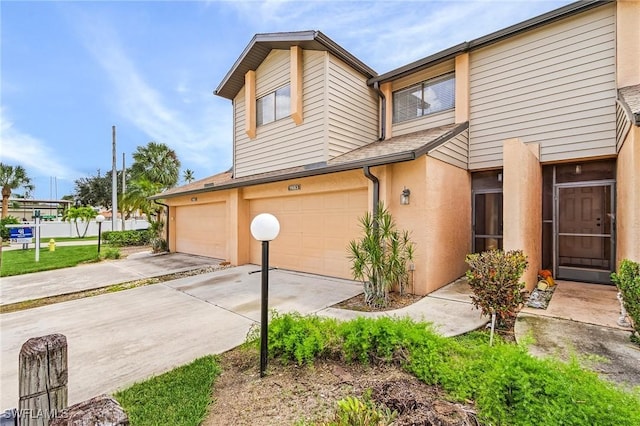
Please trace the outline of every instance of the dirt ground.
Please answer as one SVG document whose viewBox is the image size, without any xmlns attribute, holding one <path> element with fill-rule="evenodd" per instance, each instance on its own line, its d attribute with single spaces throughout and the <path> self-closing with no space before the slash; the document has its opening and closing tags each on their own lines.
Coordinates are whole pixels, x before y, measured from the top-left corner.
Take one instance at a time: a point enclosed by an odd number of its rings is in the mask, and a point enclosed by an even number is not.
<svg viewBox="0 0 640 426">
<path fill-rule="evenodd" d="M 381 404 L 398 413 L 393 425 L 478 425 L 473 406 L 457 404 L 446 401 L 436 387 L 426 385 L 398 367 L 349 365 L 335 361 L 318 361 L 312 366 L 283 365 L 277 361 L 272 361 L 268 367 L 268 374 L 263 378 L 259 378 L 259 353 L 256 349 L 238 348 L 221 355 L 222 372 L 214 388 L 214 400 L 207 418 L 202 424 L 206 426 L 221 425 L 321 425 L 334 419 L 338 401 L 348 396 L 364 397 L 368 393 L 375 404 Z"/>
<path fill-rule="evenodd" d="M 350 365 L 336 361 L 328 360 L 318 361 L 311 366 L 282 365 L 280 361 L 270 361 L 265 378 L 259 378 L 259 354 L 257 349 L 237 348 L 221 355 L 222 373 L 214 387 L 214 400 L 207 418 L 202 424 L 206 426 L 221 425 L 321 425 L 334 419 L 338 401 L 349 396 L 362 398 L 369 393 L 372 401 L 398 413 L 393 425 L 477 425 L 474 408 L 446 401 L 438 388 L 426 385 L 398 367 L 385 365 L 373 366 Z M 422 296 L 407 295 L 403 296 L 391 292 L 388 309 L 396 309 L 418 301 Z M 364 303 L 363 294 L 342 302 L 336 306 L 346 309 L 372 311 Z"/>
</svg>

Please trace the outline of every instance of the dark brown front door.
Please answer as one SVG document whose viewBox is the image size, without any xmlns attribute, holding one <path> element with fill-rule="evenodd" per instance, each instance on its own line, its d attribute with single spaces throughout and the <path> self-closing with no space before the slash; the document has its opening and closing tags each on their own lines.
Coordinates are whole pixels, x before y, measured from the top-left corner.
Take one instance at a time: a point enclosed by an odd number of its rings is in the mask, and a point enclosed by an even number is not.
<svg viewBox="0 0 640 426">
<path fill-rule="evenodd" d="M 576 183 L 557 186 L 557 252 L 558 278 L 609 283 L 613 265 L 614 206 L 613 199 L 613 183 L 597 183 Z"/>
</svg>

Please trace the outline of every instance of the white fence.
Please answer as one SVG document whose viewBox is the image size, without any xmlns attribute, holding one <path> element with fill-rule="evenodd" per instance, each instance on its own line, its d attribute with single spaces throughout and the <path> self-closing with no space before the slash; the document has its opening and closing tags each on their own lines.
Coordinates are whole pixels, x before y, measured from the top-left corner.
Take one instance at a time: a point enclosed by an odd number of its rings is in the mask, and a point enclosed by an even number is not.
<svg viewBox="0 0 640 426">
<path fill-rule="evenodd" d="M 71 237 L 77 237 L 76 226 L 75 222 L 49 221 L 40 221 L 41 236 L 41 240 L 48 238 Z M 149 223 L 143 219 L 131 219 L 125 221 L 125 230 L 148 229 Z M 89 224 L 87 231 L 86 236 L 98 236 L 98 224 L 92 220 Z M 102 232 L 108 231 L 112 231 L 112 222 L 105 220 L 102 224 Z M 81 236 L 84 231 L 86 223 L 78 220 L 78 227 Z M 116 230 L 122 230 L 122 222 L 120 219 L 117 223 Z M 34 222 L 23 222 L 19 225 L 32 225 L 35 223 Z"/>
</svg>

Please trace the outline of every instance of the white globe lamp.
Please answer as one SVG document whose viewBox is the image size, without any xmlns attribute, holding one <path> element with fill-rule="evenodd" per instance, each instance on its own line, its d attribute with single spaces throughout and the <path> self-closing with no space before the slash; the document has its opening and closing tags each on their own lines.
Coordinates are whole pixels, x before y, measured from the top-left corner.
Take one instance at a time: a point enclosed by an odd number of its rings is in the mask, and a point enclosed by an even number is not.
<svg viewBox="0 0 640 426">
<path fill-rule="evenodd" d="M 268 355 L 268 282 L 269 260 L 269 242 L 278 236 L 280 230 L 280 226 L 276 217 L 271 214 L 263 213 L 258 215 L 252 220 L 250 228 L 253 237 L 257 240 L 262 242 L 261 292 L 261 333 L 260 356 L 260 377 L 264 377 L 266 371 Z"/>
</svg>

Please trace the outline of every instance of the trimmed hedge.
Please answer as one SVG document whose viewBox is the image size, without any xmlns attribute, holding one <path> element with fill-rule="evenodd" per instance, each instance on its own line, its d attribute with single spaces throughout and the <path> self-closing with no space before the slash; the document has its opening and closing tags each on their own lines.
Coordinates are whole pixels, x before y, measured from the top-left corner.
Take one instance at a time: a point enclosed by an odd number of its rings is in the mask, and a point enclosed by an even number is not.
<svg viewBox="0 0 640 426">
<path fill-rule="evenodd" d="M 119 231 L 106 231 L 102 233 L 102 240 L 114 246 L 118 247 L 131 246 L 137 246 L 150 245 L 154 235 L 152 231 L 148 229 L 143 230 Z"/>
</svg>

